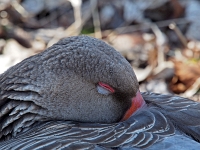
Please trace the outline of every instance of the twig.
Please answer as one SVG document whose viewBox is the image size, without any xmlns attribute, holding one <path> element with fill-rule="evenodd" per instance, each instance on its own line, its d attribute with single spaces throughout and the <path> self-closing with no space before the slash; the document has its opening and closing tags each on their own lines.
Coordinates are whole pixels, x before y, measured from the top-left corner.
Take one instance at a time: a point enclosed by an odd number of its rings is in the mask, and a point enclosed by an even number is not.
<svg viewBox="0 0 200 150">
<path fill-rule="evenodd" d="M 188 48 L 187 44 L 187 40 L 186 37 L 185 37 L 177 26 L 176 23 L 175 24 L 174 22 L 170 24 L 169 27 L 172 31 L 173 29 L 177 35 L 184 46 L 186 48 Z"/>
<path fill-rule="evenodd" d="M 81 14 L 85 14 L 83 15 L 82 16 L 81 23 L 78 29 L 77 28 L 76 29 L 77 25 L 75 25 L 75 22 L 71 25 L 65 30 L 63 31 L 65 32 L 60 33 L 62 32 L 55 32 L 55 34 L 52 39 L 48 42 L 47 47 L 48 47 L 57 42 L 58 40 L 59 42 L 59 39 L 70 36 L 75 35 L 79 35 L 82 28 L 86 21 L 88 21 L 91 16 L 91 10 L 89 8 L 89 2 L 86 2 L 82 5 Z"/>
<path fill-rule="evenodd" d="M 74 14 L 75 22 L 74 24 L 76 29 L 79 29 L 81 25 L 82 21 L 81 14 L 81 10 L 82 0 L 68 0 L 70 1 L 72 5 L 74 10 Z"/>
<path fill-rule="evenodd" d="M 106 30 L 102 33 L 106 33 L 109 34 L 107 33 L 117 32 L 119 34 L 132 32 L 146 29 L 150 29 L 151 28 L 150 23 L 149 21 L 149 23 L 145 22 L 146 23 L 134 25 L 122 27 L 117 28 L 113 31 L 114 30 Z M 186 19 L 184 18 L 180 18 L 178 19 L 174 19 L 162 21 L 154 22 L 159 28 L 161 27 L 165 27 L 169 26 L 170 23 L 175 22 L 177 24 L 186 24 L 190 22 Z"/>
<path fill-rule="evenodd" d="M 19 14 L 20 12 L 20 15 L 24 18 L 25 18 L 29 17 L 29 13 L 19 4 L 17 0 L 13 0 L 10 4 L 11 4 L 14 9 L 15 7 L 15 9 Z"/>
<path fill-rule="evenodd" d="M 97 5 L 98 1 L 96 0 L 90 0 L 90 5 L 92 13 L 93 21 L 94 29 L 95 33 L 95 37 L 101 39 L 102 37 L 101 29 L 100 24 L 99 14 L 97 9 Z"/>
<path fill-rule="evenodd" d="M 156 43 L 158 50 L 158 63 L 163 63 L 165 60 L 165 56 L 164 51 L 165 47 L 168 42 L 168 40 L 165 34 L 159 29 L 157 25 L 152 23 L 151 26 L 151 28 L 156 37 Z"/>
</svg>

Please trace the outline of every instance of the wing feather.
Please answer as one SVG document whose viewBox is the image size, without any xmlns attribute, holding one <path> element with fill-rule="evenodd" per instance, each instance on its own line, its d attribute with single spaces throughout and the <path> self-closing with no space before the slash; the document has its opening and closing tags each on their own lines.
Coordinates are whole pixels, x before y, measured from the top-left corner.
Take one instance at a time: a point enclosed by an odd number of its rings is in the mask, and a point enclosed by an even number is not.
<svg viewBox="0 0 200 150">
<path fill-rule="evenodd" d="M 140 148 L 140 147 L 144 148 L 150 146 L 158 141 L 164 137 L 162 136 L 171 136 L 175 132 L 174 128 L 171 123 L 167 120 L 163 114 L 153 108 L 146 110 L 142 110 L 133 115 L 127 120 L 123 122 L 111 124 L 87 123 L 81 123 L 66 121 L 51 121 L 37 124 L 31 129 L 21 133 L 15 138 L 13 138 L 4 142 L 0 142 L 1 148 L 6 149 L 10 149 L 14 147 L 20 147 L 20 149 L 24 147 L 31 148 L 39 148 L 48 149 L 50 146 L 55 147 L 58 149 L 66 148 L 81 148 L 81 144 L 82 142 L 82 148 L 89 149 L 96 147 L 116 148 L 118 147 L 125 146 L 129 147 L 132 146 Z"/>
<path fill-rule="evenodd" d="M 174 125 L 181 131 L 190 136 L 197 141 L 200 141 L 200 103 L 198 102 L 193 101 L 189 99 L 177 96 L 171 95 L 167 95 L 151 93 L 142 93 L 143 97 L 149 105 L 154 107 L 155 109 L 159 110 L 162 114 L 168 118 L 168 120 L 171 120 Z"/>
</svg>

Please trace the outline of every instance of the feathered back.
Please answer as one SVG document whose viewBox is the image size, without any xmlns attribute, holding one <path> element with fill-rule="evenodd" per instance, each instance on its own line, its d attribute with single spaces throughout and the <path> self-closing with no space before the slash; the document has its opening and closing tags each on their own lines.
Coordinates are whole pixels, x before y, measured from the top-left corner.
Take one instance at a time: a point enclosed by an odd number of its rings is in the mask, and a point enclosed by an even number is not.
<svg viewBox="0 0 200 150">
<path fill-rule="evenodd" d="M 147 103 L 149 103 L 150 106 L 154 107 L 161 112 L 169 119 L 170 119 L 176 128 L 177 128 L 185 134 L 189 135 L 190 136 L 195 140 L 199 142 L 200 142 L 200 103 L 198 102 L 193 101 L 189 99 L 177 96 L 167 95 L 158 94 L 152 93 L 143 93 L 143 97 Z"/>
<path fill-rule="evenodd" d="M 13 148 L 18 149 L 22 148 L 35 149 L 40 148 L 47 149 L 51 148 L 58 149 L 91 149 L 98 148 L 107 149 L 111 148 L 124 147 L 131 148 L 129 147 L 146 148 L 160 141 L 164 138 L 175 134 L 175 129 L 170 121 L 160 112 L 153 108 L 147 109 L 145 108 L 138 112 L 132 116 L 127 121 L 111 124 L 88 123 L 84 123 L 61 121 L 49 121 L 45 123 L 35 125 L 34 127 L 26 132 L 20 134 L 16 138 L 0 143 L 2 149 L 11 149 Z"/>
</svg>

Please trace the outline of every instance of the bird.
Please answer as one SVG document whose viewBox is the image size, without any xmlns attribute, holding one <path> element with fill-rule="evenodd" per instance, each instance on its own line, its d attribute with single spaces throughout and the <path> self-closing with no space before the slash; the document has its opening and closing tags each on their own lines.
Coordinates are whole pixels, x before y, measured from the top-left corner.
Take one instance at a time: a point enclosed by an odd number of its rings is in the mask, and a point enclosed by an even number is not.
<svg viewBox="0 0 200 150">
<path fill-rule="evenodd" d="M 137 78 L 131 66 L 124 57 L 111 46 L 103 41 L 95 38 L 84 35 L 63 38 L 57 43 L 42 52 L 28 58 L 10 68 L 0 75 L 0 149 L 7 150 L 58 149 L 94 149 L 98 150 L 111 149 L 127 150 L 132 149 L 145 149 L 149 150 L 158 149 L 195 149 L 200 148 L 200 103 L 189 99 L 173 95 L 168 95 L 146 92 L 140 92 Z"/>
</svg>

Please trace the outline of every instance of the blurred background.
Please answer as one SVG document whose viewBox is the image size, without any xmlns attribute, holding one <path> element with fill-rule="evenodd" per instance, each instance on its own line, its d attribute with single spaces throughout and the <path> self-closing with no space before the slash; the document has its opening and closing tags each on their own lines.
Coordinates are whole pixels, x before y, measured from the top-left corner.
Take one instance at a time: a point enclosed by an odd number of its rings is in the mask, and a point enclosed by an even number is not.
<svg viewBox="0 0 200 150">
<path fill-rule="evenodd" d="M 149 91 L 159 93 L 169 93 L 191 98 L 200 102 L 200 9 L 200 0 L 0 0 L 0 73 L 2 73 L 7 69 L 17 63 L 30 56 L 38 53 L 65 37 L 84 34 L 98 38 L 103 40 L 111 45 L 125 57 L 132 66 L 139 80 L 141 91 Z"/>
</svg>

